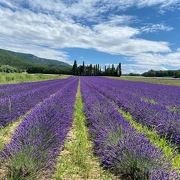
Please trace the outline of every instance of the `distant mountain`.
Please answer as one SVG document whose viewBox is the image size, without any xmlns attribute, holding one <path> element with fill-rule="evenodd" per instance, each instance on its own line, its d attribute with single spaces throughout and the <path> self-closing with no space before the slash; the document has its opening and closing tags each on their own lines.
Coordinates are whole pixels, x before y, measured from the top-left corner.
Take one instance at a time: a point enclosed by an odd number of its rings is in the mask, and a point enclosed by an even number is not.
<svg viewBox="0 0 180 180">
<path fill-rule="evenodd" d="M 67 68 L 71 68 L 72 66 L 67 63 L 61 61 L 50 59 L 40 58 L 36 56 L 35 55 L 22 53 L 12 52 L 13 54 L 21 58 L 25 59 L 34 64 L 37 64 L 51 66 L 59 66 L 63 67 L 62 66 Z"/>
<path fill-rule="evenodd" d="M 5 50 L 1 50 L 0 48 L 0 66 L 3 65 L 7 65 L 18 68 L 23 69 L 27 68 L 33 65 L 32 63 L 27 60 L 21 58 Z"/>
<path fill-rule="evenodd" d="M 61 61 L 55 60 L 50 59 L 40 58 L 34 55 L 30 54 L 16 52 L 5 50 L 0 49 L 0 65 L 4 65 L 3 64 L 17 67 L 18 66 L 25 66 L 29 67 L 31 65 L 41 65 L 50 67 L 54 67 L 69 68 L 73 67 L 67 63 Z"/>
</svg>

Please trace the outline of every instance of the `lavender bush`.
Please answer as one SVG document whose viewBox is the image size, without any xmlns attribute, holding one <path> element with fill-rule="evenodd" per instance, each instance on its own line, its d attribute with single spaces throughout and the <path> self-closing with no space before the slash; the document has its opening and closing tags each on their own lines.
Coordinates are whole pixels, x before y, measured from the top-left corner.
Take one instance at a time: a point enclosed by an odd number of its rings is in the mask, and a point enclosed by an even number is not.
<svg viewBox="0 0 180 180">
<path fill-rule="evenodd" d="M 84 103 L 85 107 L 85 112 L 88 122 L 89 129 L 91 137 L 95 144 L 94 149 L 95 153 L 99 156 L 103 167 L 109 169 L 118 176 L 123 179 L 146 180 L 152 179 L 160 174 L 165 174 L 170 178 L 174 175 L 171 171 L 171 164 L 167 162 L 166 158 L 161 150 L 153 146 L 146 138 L 143 134 L 137 133 L 135 129 L 122 117 L 114 105 L 113 105 L 90 85 L 82 79 L 81 82 L 81 90 Z M 175 179 L 179 179 L 178 174 L 177 173 Z"/>
<path fill-rule="evenodd" d="M 9 171 L 8 177 L 13 179 L 19 178 L 25 179 L 27 178 L 32 179 L 36 179 L 41 172 L 48 169 L 48 171 L 52 170 L 56 161 L 56 158 L 60 151 L 60 148 L 63 144 L 65 140 L 66 135 L 70 128 L 72 124 L 73 116 L 73 106 L 75 102 L 75 98 L 77 87 L 78 79 L 73 79 L 66 85 L 59 89 L 59 91 L 53 96 L 48 99 L 44 100 L 40 105 L 35 107 L 28 116 L 24 119 L 15 132 L 10 143 L 10 144 L 5 145 L 5 149 L 1 152 L 1 156 L 4 161 L 9 161 L 9 165 L 8 167 Z"/>
<path fill-rule="evenodd" d="M 86 77 L 85 80 L 92 85 L 92 86 L 106 97 L 117 104 L 121 108 L 126 112 L 130 112 L 134 120 L 135 120 L 143 125 L 156 130 L 157 133 L 162 137 L 166 137 L 168 141 L 169 141 L 179 149 L 180 149 L 180 114 L 178 110 L 177 110 L 180 106 L 180 93 L 178 93 L 180 89 L 179 87 L 160 85 L 155 85 L 147 83 L 139 83 L 135 82 L 127 81 L 114 80 L 105 78 L 100 78 Z M 149 99 L 154 99 L 159 103 L 153 103 L 149 101 L 144 101 L 139 97 L 143 97 Z M 166 107 L 170 105 L 176 109 L 176 111 L 171 111 Z M 143 96 L 148 94 L 148 92 L 151 92 L 149 96 Z M 167 102 L 166 99 L 171 99 L 170 102 Z M 154 88 L 154 96 L 152 94 Z M 167 89 L 163 88 L 164 86 L 168 88 Z M 160 88 L 158 87 L 162 87 L 162 91 Z M 160 102 L 161 96 L 162 100 Z M 151 91 L 147 89 L 151 89 Z M 167 93 L 168 90 L 170 91 Z M 169 92 L 169 97 L 168 95 Z"/>
<path fill-rule="evenodd" d="M 34 87 L 29 89 L 27 87 L 26 90 L 25 90 L 5 98 L 0 98 L 0 127 L 2 127 L 6 126 L 9 122 L 14 121 L 20 116 L 23 115 L 37 104 L 47 98 L 51 95 L 55 93 L 63 86 L 73 81 L 73 78 L 69 78 L 65 80 L 55 80 L 47 81 L 47 85 L 46 86 L 44 81 L 43 85 L 44 84 L 42 87 L 42 83 L 41 81 L 39 85 L 36 81 L 36 86 L 32 86 Z"/>
<path fill-rule="evenodd" d="M 29 90 L 37 89 L 41 87 L 51 85 L 57 83 L 59 83 L 59 79 L 54 79 L 56 80 L 50 80 L 34 82 L 25 82 L 21 83 L 11 84 L 0 85 L 0 98 L 3 98 L 15 95 L 16 94 L 23 92 L 27 92 Z M 67 81 L 67 79 L 61 79 L 61 81 Z"/>
</svg>

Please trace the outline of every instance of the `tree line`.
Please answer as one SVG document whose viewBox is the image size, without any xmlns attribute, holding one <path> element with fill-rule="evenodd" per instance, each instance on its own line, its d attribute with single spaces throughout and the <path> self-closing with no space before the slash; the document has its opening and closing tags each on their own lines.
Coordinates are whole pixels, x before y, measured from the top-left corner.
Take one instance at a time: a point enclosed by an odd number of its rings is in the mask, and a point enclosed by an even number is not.
<svg viewBox="0 0 180 180">
<path fill-rule="evenodd" d="M 151 70 L 153 69 L 149 70 L 148 72 L 144 72 L 142 75 L 142 76 L 149 77 L 169 77 L 180 78 L 180 70 Z"/>
<path fill-rule="evenodd" d="M 37 66 L 32 66 L 27 68 L 26 72 L 29 73 L 36 73 L 51 74 L 71 74 L 71 69 L 69 68 L 65 68 L 57 66 L 39 66 L 35 65 Z"/>
<path fill-rule="evenodd" d="M 95 65 L 89 64 L 91 65 L 85 65 L 85 63 L 83 60 L 83 64 L 78 66 L 77 62 L 75 59 L 74 62 L 72 69 L 72 75 L 85 76 L 120 76 L 122 75 L 121 64 L 120 62 L 116 68 L 113 63 L 110 67 L 110 65 L 107 67 L 105 66 L 104 70 L 102 70 L 99 64 L 93 64 Z"/>
<path fill-rule="evenodd" d="M 0 68 L 0 72 L 9 73 L 20 73 L 24 72 L 31 73 L 35 73 L 52 74 L 72 74 L 71 69 L 72 68 L 65 68 L 57 66 L 52 66 L 54 67 L 47 66 L 35 65 L 25 68 L 19 68 L 7 65 L 1 65 Z"/>
</svg>

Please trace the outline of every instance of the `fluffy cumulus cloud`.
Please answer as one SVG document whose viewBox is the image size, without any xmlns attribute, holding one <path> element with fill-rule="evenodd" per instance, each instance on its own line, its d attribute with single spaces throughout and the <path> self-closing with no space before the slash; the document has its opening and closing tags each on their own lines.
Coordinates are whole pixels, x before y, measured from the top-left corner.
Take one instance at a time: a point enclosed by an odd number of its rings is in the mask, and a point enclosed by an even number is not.
<svg viewBox="0 0 180 180">
<path fill-rule="evenodd" d="M 173 69 L 178 69 L 176 68 L 180 67 L 180 52 L 176 52 L 172 53 L 167 53 L 163 55 L 158 53 L 141 53 L 134 56 L 129 57 L 133 63 L 131 64 L 126 64 L 122 66 L 125 73 L 138 73 L 140 74 L 146 71 L 151 69 L 156 70 L 167 70 L 168 68 Z"/>
<path fill-rule="evenodd" d="M 146 72 L 146 71 L 151 69 L 156 70 L 168 70 L 168 69 L 161 65 L 156 66 L 152 65 L 146 65 L 146 66 L 139 64 L 122 64 L 122 72 L 124 72 L 128 74 L 130 73 L 141 74 L 144 72 Z"/>
<path fill-rule="evenodd" d="M 145 64 L 150 65 L 147 63 L 162 64 L 170 63 L 169 62 L 170 57 L 174 63 L 178 63 L 179 53 L 180 52 L 172 53 L 168 42 L 147 40 L 137 37 L 142 33 L 152 33 L 158 31 L 170 31 L 174 29 L 161 23 L 157 24 L 151 24 L 147 26 L 139 27 L 135 27 L 131 26 L 131 23 L 139 21 L 137 16 L 124 14 L 124 13 L 114 14 L 108 12 L 112 12 L 116 9 L 123 11 L 131 7 L 135 6 L 138 8 L 154 6 L 158 6 L 160 10 L 165 10 L 177 6 L 179 0 L 124 0 L 121 1 L 117 0 L 110 1 L 108 0 L 78 0 L 74 1 L 70 0 L 25 0 L 16 0 L 12 1 L 8 0 L 0 0 L 0 48 L 8 49 L 18 51 L 31 53 L 41 57 L 44 57 L 68 61 L 68 54 L 62 48 L 77 48 L 92 49 L 112 54 L 128 56 L 130 59 L 139 64 Z M 160 55 L 160 53 L 166 53 L 166 55 Z"/>
<path fill-rule="evenodd" d="M 147 41 L 147 40 L 132 38 L 140 33 L 139 29 L 133 28 L 126 25 L 122 25 L 116 26 L 117 20 L 115 23 L 112 17 L 109 21 L 103 22 L 93 26 L 92 28 L 87 26 L 69 21 L 63 21 L 58 19 L 52 15 L 46 15 L 42 13 L 35 13 L 29 10 L 23 9 L 19 11 L 14 11 L 4 8 L 0 8 L 0 14 L 3 18 L 0 19 L 0 24 L 4 25 L 0 28 L 0 33 L 10 39 L 14 38 L 22 43 L 32 43 L 32 44 L 48 46 L 54 48 L 66 48 L 72 47 L 87 48 L 91 48 L 110 53 L 115 54 L 135 54 L 141 52 L 148 52 L 150 51 L 155 52 L 160 51 L 164 52 L 169 51 L 168 44 L 163 42 Z M 122 16 L 123 17 L 118 16 L 118 23 L 124 22 L 124 19 L 128 19 L 128 17 Z"/>
<path fill-rule="evenodd" d="M 138 64 L 147 65 L 155 65 L 153 66 L 160 65 L 164 65 L 171 64 L 175 66 L 180 67 L 180 60 L 179 62 L 180 56 L 180 52 L 176 52 L 172 53 L 168 53 L 164 55 L 163 55 L 156 53 L 142 53 L 132 57 L 132 59 L 138 63 Z"/>
</svg>

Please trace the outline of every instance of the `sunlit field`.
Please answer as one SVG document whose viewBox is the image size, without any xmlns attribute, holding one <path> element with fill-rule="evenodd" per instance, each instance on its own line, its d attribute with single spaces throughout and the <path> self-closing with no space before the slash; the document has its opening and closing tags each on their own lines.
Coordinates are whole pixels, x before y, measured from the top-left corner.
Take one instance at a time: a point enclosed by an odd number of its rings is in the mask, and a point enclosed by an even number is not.
<svg viewBox="0 0 180 180">
<path fill-rule="evenodd" d="M 119 77 L 110 77 L 113 78 L 123 80 L 137 81 L 138 83 L 139 81 L 157 84 L 165 84 L 169 85 L 180 86 L 180 78 L 172 78 L 166 77 L 168 78 L 162 77 L 164 78 L 160 77 L 150 77 L 134 76 L 123 76 Z"/>
<path fill-rule="evenodd" d="M 167 180 L 179 180 L 180 176 L 180 118 L 180 87 L 177 85 L 179 80 L 161 80 L 165 82 L 175 81 L 176 85 L 169 85 L 152 83 L 152 81 L 158 81 L 157 79 L 128 77 L 113 78 L 89 76 L 59 76 L 63 78 L 30 82 L 19 83 L 18 79 L 14 84 L 5 83 L 0 85 L 0 175 L 0 179 L 6 179 L 10 180 L 23 179 L 33 180 L 40 179 L 54 180 L 63 179 L 96 179 L 149 180 L 164 179 L 165 176 Z M 36 80 L 40 80 L 40 75 L 28 75 L 31 76 L 36 76 Z M 138 82 L 146 79 L 149 82 Z"/>
<path fill-rule="evenodd" d="M 0 73 L 0 84 L 9 84 L 21 82 L 28 82 L 44 80 L 53 79 L 64 78 L 66 78 L 70 75 L 58 75 L 48 74 L 50 75 L 46 74 L 28 74 L 12 73 Z"/>
</svg>

